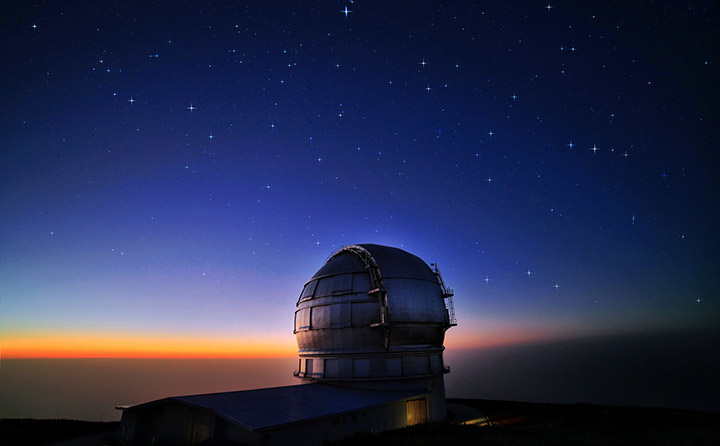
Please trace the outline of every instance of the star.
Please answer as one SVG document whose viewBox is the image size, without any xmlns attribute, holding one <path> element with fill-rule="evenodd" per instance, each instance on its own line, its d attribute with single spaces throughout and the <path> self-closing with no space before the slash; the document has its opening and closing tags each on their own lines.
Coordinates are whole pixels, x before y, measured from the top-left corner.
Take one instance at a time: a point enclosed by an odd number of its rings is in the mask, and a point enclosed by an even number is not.
<svg viewBox="0 0 720 446">
<path fill-rule="evenodd" d="M 425 89 L 429 92 L 431 89 L 432 88 L 428 85 Z"/>
<path fill-rule="evenodd" d="M 134 102 L 136 102 L 132 96 L 128 101 L 129 102 L 132 104 L 134 104 Z"/>
<path fill-rule="evenodd" d="M 510 97 L 514 100 L 518 99 L 517 98 L 516 94 L 514 92 L 513 95 Z"/>
<path fill-rule="evenodd" d="M 571 149 L 575 146 L 574 145 L 572 141 L 571 141 L 566 145 Z"/>
<path fill-rule="evenodd" d="M 33 24 L 32 27 L 33 29 L 37 29 L 37 25 L 35 24 Z"/>
<path fill-rule="evenodd" d="M 421 64 L 424 68 L 427 64 L 423 58 L 422 62 L 420 62 L 420 66 Z"/>
<path fill-rule="evenodd" d="M 488 132 L 488 134 L 491 138 L 494 134 L 494 133 L 492 130 Z"/>
<path fill-rule="evenodd" d="M 346 17 L 352 12 L 352 10 L 348 10 L 347 5 L 346 5 L 344 9 L 344 10 L 341 11 L 341 13 L 344 13 Z"/>
<path fill-rule="evenodd" d="M 596 145 L 595 143 L 594 145 L 590 150 L 594 151 L 593 152 L 593 153 L 597 153 L 598 149 L 599 150 Z"/>
<path fill-rule="evenodd" d="M 662 177 L 664 181 L 665 181 L 668 175 L 664 172 L 660 175 Z"/>
<path fill-rule="evenodd" d="M 554 8 L 548 3 L 545 7 L 547 11 L 550 11 L 550 9 Z"/>
<path fill-rule="evenodd" d="M 191 102 L 190 106 L 186 107 L 186 108 L 192 112 L 197 108 L 193 106 Z"/>
<path fill-rule="evenodd" d="M 484 283 L 489 283 L 490 280 L 492 280 L 488 278 L 490 277 L 486 275 L 486 276 L 483 280 L 486 282 Z"/>
<path fill-rule="evenodd" d="M 629 155 L 627 151 L 626 150 L 623 154 L 623 157 L 627 158 Z"/>
<path fill-rule="evenodd" d="M 485 180 L 489 183 L 492 182 L 492 179 L 489 175 L 488 178 Z"/>
<path fill-rule="evenodd" d="M 529 278 L 532 274 L 532 272 L 529 268 L 526 273 L 526 274 Z"/>
<path fill-rule="evenodd" d="M 556 282 L 553 286 L 556 290 L 561 286 Z"/>
<path fill-rule="evenodd" d="M 212 139 L 210 140 L 214 139 L 214 135 L 213 134 L 209 134 L 211 135 L 208 135 L 208 139 Z"/>
</svg>

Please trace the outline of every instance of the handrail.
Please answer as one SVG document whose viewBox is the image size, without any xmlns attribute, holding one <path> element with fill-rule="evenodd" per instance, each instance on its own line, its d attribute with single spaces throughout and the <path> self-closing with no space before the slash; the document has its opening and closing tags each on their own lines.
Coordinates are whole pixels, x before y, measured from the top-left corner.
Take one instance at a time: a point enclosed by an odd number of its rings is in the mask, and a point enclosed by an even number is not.
<svg viewBox="0 0 720 446">
<path fill-rule="evenodd" d="M 439 269 L 437 263 L 431 263 L 431 268 L 441 288 L 443 298 L 448 315 L 448 326 L 456 326 L 457 322 L 455 314 L 453 297 L 454 295 L 454 291 L 446 286 Z"/>
</svg>

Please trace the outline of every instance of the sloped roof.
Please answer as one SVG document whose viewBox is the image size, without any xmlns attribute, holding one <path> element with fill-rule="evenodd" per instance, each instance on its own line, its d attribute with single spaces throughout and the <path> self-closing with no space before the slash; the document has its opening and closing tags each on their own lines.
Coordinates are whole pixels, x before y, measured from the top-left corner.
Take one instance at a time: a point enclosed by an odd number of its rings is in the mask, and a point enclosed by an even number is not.
<svg viewBox="0 0 720 446">
<path fill-rule="evenodd" d="M 137 410 L 147 406 L 170 401 L 175 401 L 210 410 L 219 416 L 250 430 L 260 430 L 280 425 L 308 421 L 312 419 L 329 417 L 383 405 L 408 398 L 424 395 L 424 391 L 396 391 L 353 389 L 318 383 L 230 392 L 172 397 L 131 407 L 126 410 Z"/>
</svg>

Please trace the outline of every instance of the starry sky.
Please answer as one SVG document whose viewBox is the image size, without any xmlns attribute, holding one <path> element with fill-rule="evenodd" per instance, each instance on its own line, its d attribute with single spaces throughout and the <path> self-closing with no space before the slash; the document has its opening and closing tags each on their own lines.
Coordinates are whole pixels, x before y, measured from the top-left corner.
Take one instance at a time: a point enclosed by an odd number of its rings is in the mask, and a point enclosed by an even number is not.
<svg viewBox="0 0 720 446">
<path fill-rule="evenodd" d="M 294 305 L 305 281 L 341 246 L 354 243 L 378 243 L 401 247 L 438 266 L 454 291 L 458 325 L 447 333 L 447 347 L 479 347 L 607 334 L 714 329 L 720 321 L 720 215 L 718 79 L 719 8 L 710 2 L 378 2 L 326 0 L 322 1 L 104 2 L 12 2 L 2 14 L 0 185 L 0 337 L 3 356 L 293 356 L 296 347 L 292 329 Z"/>
</svg>

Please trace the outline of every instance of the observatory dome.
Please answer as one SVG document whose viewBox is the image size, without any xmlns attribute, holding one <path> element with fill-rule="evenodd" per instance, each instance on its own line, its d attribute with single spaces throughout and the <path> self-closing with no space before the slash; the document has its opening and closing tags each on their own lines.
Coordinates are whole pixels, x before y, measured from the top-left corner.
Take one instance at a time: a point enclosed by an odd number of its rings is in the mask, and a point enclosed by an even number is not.
<svg viewBox="0 0 720 446">
<path fill-rule="evenodd" d="M 305 285 L 298 300 L 294 326 L 300 357 L 299 368 L 294 374 L 304 379 L 331 381 L 378 380 L 393 380 L 437 376 L 447 372 L 442 356 L 445 331 L 455 324 L 451 297 L 453 292 L 446 288 L 436 265 L 432 269 L 418 257 L 398 248 L 371 244 L 346 246 L 336 251 Z"/>
</svg>

